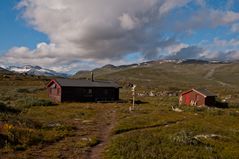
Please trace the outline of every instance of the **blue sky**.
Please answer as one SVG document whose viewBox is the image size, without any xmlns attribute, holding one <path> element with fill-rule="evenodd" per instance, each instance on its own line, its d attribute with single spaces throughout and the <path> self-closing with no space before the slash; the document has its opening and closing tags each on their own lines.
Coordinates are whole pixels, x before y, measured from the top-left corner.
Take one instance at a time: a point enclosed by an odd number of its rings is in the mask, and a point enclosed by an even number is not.
<svg viewBox="0 0 239 159">
<path fill-rule="evenodd" d="M 26 46 L 32 49 L 36 46 L 36 44 L 43 41 L 48 42 L 48 36 L 44 34 L 35 30 L 22 19 L 20 10 L 17 10 L 15 7 L 19 1 L 20 0 L 2 0 L 0 3 L 0 36 L 1 34 L 0 41 L 0 53 L 3 54 L 13 47 Z"/>
<path fill-rule="evenodd" d="M 87 1 L 81 0 L 77 1 L 71 0 L 67 1 L 61 0 L 2 0 L 0 3 L 0 66 L 19 65 L 27 65 L 25 64 L 37 65 L 63 72 L 75 72 L 78 70 L 95 68 L 109 63 L 117 65 L 141 62 L 149 60 L 166 59 L 183 59 L 188 58 L 218 60 L 239 60 L 239 0 L 233 0 L 138 0 L 100 0 L 102 1 L 92 0 Z"/>
</svg>

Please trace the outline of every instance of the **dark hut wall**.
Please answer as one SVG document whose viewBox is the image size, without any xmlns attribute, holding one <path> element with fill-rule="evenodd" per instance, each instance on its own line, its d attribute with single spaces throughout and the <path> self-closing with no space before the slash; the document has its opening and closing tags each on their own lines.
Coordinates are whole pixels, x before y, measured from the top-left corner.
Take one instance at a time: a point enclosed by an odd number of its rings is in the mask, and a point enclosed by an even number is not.
<svg viewBox="0 0 239 159">
<path fill-rule="evenodd" d="M 67 101 L 95 101 L 114 100 L 118 100 L 119 98 L 119 90 L 118 88 L 92 87 L 62 87 L 62 102 Z"/>
<path fill-rule="evenodd" d="M 213 96 L 208 96 L 210 97 L 206 97 L 205 100 L 205 105 L 210 106 L 215 106 L 216 104 L 216 98 Z"/>
</svg>

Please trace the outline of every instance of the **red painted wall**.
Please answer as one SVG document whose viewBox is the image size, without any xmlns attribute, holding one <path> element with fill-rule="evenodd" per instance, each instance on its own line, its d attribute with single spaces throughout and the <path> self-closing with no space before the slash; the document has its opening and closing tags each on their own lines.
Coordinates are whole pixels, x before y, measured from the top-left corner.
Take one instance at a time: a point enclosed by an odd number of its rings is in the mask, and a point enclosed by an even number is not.
<svg viewBox="0 0 239 159">
<path fill-rule="evenodd" d="M 192 90 L 191 91 L 181 94 L 179 98 L 179 104 L 182 105 L 194 105 L 196 106 L 205 105 L 205 97 L 202 95 Z"/>
<path fill-rule="evenodd" d="M 61 101 L 61 96 L 62 96 L 61 94 L 62 90 L 60 86 L 53 80 L 52 80 L 48 86 L 48 93 L 49 99 L 50 97 L 52 101 L 56 103 L 62 102 Z"/>
</svg>

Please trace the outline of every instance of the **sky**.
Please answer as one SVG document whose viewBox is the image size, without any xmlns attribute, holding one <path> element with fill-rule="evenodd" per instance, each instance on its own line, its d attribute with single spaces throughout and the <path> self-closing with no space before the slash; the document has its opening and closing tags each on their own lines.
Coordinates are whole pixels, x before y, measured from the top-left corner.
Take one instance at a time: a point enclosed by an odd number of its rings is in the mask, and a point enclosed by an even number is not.
<svg viewBox="0 0 239 159">
<path fill-rule="evenodd" d="M 52 69 L 59 72 L 72 73 L 82 70 L 88 70 L 108 64 L 120 65 L 125 64 L 137 63 L 150 60 L 167 59 L 192 59 L 215 60 L 239 60 L 239 0 L 99 0 L 10 0 L 0 0 L 0 67 L 31 65 L 37 65 L 46 68 Z"/>
</svg>

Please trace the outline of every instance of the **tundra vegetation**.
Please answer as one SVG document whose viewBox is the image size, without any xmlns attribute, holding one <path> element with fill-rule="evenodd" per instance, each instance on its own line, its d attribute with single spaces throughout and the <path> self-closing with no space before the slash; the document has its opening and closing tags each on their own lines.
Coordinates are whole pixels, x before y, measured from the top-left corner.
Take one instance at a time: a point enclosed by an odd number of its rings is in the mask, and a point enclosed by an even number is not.
<svg viewBox="0 0 239 159">
<path fill-rule="evenodd" d="M 109 67 L 101 75 L 99 69 L 96 78 L 100 79 L 115 80 L 123 86 L 120 97 L 123 101 L 112 103 L 68 103 L 54 104 L 48 98 L 45 86 L 49 80 L 48 78 L 40 77 L 17 75 L 0 75 L 0 158 L 94 158 L 94 155 L 100 156 L 107 159 L 135 159 L 180 158 L 239 158 L 239 82 L 239 69 L 238 64 L 170 64 L 156 64 L 144 66 L 127 68 L 111 71 Z M 182 91 L 193 87 L 205 87 L 218 95 L 218 99 L 228 102 L 228 108 L 218 108 L 178 106 L 178 94 Z M 136 105 L 135 110 L 129 112 L 129 106 L 131 106 L 131 94 L 130 83 L 136 84 Z M 172 111 L 172 106 L 181 110 L 181 112 Z M 99 143 L 103 143 L 103 146 L 99 146 Z"/>
</svg>

